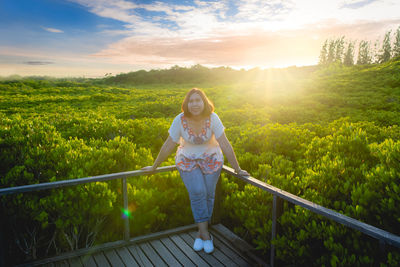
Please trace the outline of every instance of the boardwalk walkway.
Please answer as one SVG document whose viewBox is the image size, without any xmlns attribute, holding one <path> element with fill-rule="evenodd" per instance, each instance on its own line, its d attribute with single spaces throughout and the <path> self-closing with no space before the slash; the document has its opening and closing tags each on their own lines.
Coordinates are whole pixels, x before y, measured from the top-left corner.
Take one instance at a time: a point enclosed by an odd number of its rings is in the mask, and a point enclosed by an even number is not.
<svg viewBox="0 0 400 267">
<path fill-rule="evenodd" d="M 221 224 L 214 225 L 210 227 L 210 231 L 213 236 L 215 249 L 213 253 L 207 254 L 203 251 L 199 252 L 195 252 L 192 248 L 198 227 L 194 224 L 134 238 L 127 242 L 119 241 L 105 244 L 88 249 L 83 249 L 69 253 L 63 254 L 56 257 L 30 263 L 23 266 L 158 266 L 268 266 L 265 262 L 255 255 L 254 248 L 247 243 Z"/>
</svg>

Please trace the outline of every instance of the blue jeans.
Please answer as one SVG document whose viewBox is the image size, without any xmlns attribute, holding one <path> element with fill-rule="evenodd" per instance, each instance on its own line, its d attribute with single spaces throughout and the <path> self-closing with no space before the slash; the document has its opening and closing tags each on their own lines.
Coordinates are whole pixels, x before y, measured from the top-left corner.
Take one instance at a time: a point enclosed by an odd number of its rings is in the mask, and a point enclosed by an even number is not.
<svg viewBox="0 0 400 267">
<path fill-rule="evenodd" d="M 211 222 L 211 218 L 214 206 L 215 192 L 216 185 L 218 181 L 222 168 L 215 172 L 210 174 L 203 174 L 200 168 L 198 167 L 190 171 L 183 171 L 179 169 L 180 174 L 183 181 L 188 191 L 193 215 L 195 223 L 203 222 L 207 221 Z"/>
</svg>

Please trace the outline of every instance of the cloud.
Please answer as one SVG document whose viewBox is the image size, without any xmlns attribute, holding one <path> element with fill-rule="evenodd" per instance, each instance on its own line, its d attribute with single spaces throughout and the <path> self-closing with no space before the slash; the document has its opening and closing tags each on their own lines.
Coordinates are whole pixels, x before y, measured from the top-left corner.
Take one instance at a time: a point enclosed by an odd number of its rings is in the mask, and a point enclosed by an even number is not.
<svg viewBox="0 0 400 267">
<path fill-rule="evenodd" d="M 341 23 L 357 23 L 361 20 L 368 21 L 377 21 L 395 19 L 400 17 L 397 11 L 400 7 L 400 1 L 394 2 L 390 0 L 335 0 L 329 1 L 293 0 L 273 0 L 269 1 L 255 0 L 231 1 L 227 0 L 215 1 L 205 1 L 195 0 L 189 3 L 181 4 L 172 3 L 167 1 L 146 1 L 147 4 L 135 3 L 124 0 L 70 0 L 88 8 L 90 12 L 100 16 L 117 20 L 125 23 L 124 28 L 115 30 L 105 30 L 104 33 L 108 34 L 132 36 L 146 36 L 173 37 L 191 39 L 201 39 L 221 35 L 228 35 L 233 32 L 238 35 L 245 34 L 249 32 L 268 31 L 277 31 L 293 29 L 301 29 L 311 24 L 318 24 L 324 21 L 335 20 Z"/>
<path fill-rule="evenodd" d="M 83 6 L 90 12 L 102 17 L 117 20 L 124 24 L 118 29 L 103 24 L 98 26 L 104 37 L 116 41 L 85 58 L 90 64 L 97 61 L 98 65 L 106 63 L 129 69 L 142 67 L 151 68 L 166 67 L 174 65 L 185 65 L 200 64 L 212 66 L 258 66 L 263 67 L 289 65 L 315 64 L 318 60 L 319 51 L 323 42 L 327 39 L 342 36 L 352 40 L 375 40 L 388 30 L 399 25 L 400 21 L 399 9 L 400 1 L 386 0 L 377 1 L 371 0 L 334 0 L 330 1 L 294 0 L 287 1 L 279 0 L 264 1 L 256 0 L 233 1 L 229 0 L 213 1 L 198 0 L 188 1 L 137 1 L 115 0 L 69 0 Z M 27 59 L 56 60 L 58 66 L 62 61 L 53 54 L 51 58 L 36 55 Z M 82 57 L 77 55 L 74 60 L 79 61 Z"/>
<path fill-rule="evenodd" d="M 107 1 L 101 0 L 70 0 L 71 2 L 75 2 L 83 6 L 88 7 L 89 11 L 99 16 L 109 18 L 128 23 L 133 24 L 141 20 L 140 16 L 134 15 L 134 9 L 139 7 L 134 3 L 122 0 L 111 0 Z"/>
<path fill-rule="evenodd" d="M 287 35 L 275 33 L 263 33 L 259 32 L 241 36 L 225 36 L 217 38 L 190 39 L 188 40 L 181 38 L 126 38 L 112 45 L 108 48 L 94 55 L 96 57 L 103 57 L 118 61 L 133 64 L 176 65 L 174 64 L 185 65 L 198 64 L 221 66 L 219 65 L 240 66 L 244 64 L 249 65 L 255 65 L 263 67 L 277 66 L 282 64 L 282 60 L 286 60 L 290 59 L 298 64 L 311 54 L 312 59 L 314 51 L 319 51 L 319 43 L 308 37 L 308 33 L 304 32 L 295 34 L 287 32 Z M 309 62 L 310 65 L 315 62 Z"/>
<path fill-rule="evenodd" d="M 46 61 L 27 61 L 22 63 L 25 63 L 23 64 L 30 65 L 45 65 L 54 64 L 54 62 Z"/>
<path fill-rule="evenodd" d="M 137 36 L 125 38 L 92 55 L 93 57 L 104 58 L 117 62 L 122 62 L 133 65 L 140 64 L 160 65 L 164 66 L 201 64 L 218 66 L 227 65 L 232 67 L 246 65 L 265 67 L 270 67 L 288 65 L 307 65 L 316 64 L 321 46 L 326 39 L 335 38 L 344 35 L 347 40 L 370 40 L 371 36 L 375 36 L 383 30 L 388 30 L 385 26 L 389 24 L 400 24 L 400 19 L 395 21 L 367 22 L 361 22 L 357 24 L 344 24 L 337 21 L 328 20 L 318 25 L 310 25 L 300 30 L 287 30 L 276 32 L 271 32 L 259 30 L 235 35 L 229 34 L 192 39 L 180 37 L 147 36 L 137 37 Z"/>
<path fill-rule="evenodd" d="M 379 0 L 346 0 L 341 6 L 341 8 L 345 8 L 356 9 L 361 8 L 370 4 Z"/>
<path fill-rule="evenodd" d="M 292 11 L 295 7 L 293 1 L 288 1 L 274 0 L 270 1 L 258 0 L 245 0 L 240 2 L 238 5 L 238 12 L 235 17 L 239 18 L 244 19 L 252 21 L 257 21 L 261 20 L 266 21 L 277 20 L 281 20 Z"/>
<path fill-rule="evenodd" d="M 59 29 L 44 27 L 42 27 L 43 29 L 49 32 L 56 33 L 63 33 L 65 32 Z"/>
<path fill-rule="evenodd" d="M 164 36 L 185 36 L 189 38 L 196 36 L 203 37 L 215 28 L 216 25 L 225 25 L 219 20 L 224 16 L 227 9 L 227 0 L 211 2 L 196 1 L 192 4 L 188 5 L 173 4 L 156 1 L 150 4 L 136 4 L 122 0 L 111 0 L 107 1 L 97 0 L 70 0 L 89 8 L 89 11 L 99 16 L 110 18 L 126 23 L 123 30 L 117 30 L 116 34 L 126 34 L 143 36 L 147 35 Z M 140 10 L 145 10 L 151 18 L 147 18 L 140 14 Z M 113 31 L 106 31 L 110 34 Z"/>
</svg>

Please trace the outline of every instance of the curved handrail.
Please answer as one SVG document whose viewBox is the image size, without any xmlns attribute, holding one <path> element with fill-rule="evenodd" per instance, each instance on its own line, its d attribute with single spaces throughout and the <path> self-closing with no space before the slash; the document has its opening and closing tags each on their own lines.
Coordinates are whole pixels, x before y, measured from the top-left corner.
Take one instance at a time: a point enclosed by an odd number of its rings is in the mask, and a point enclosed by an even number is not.
<svg viewBox="0 0 400 267">
<path fill-rule="evenodd" d="M 391 233 L 370 225 L 357 220 L 330 209 L 324 207 L 312 202 L 275 187 L 258 180 L 250 176 L 246 177 L 238 175 L 233 169 L 224 165 L 223 169 L 225 172 L 243 180 L 244 181 L 257 187 L 292 203 L 300 206 L 344 225 L 348 227 L 352 228 L 364 233 L 377 239 L 382 240 L 387 243 L 400 248 L 400 236 L 395 235 Z"/>
<path fill-rule="evenodd" d="M 94 182 L 100 182 L 112 180 L 137 176 L 146 175 L 150 173 L 140 170 L 134 170 L 136 171 L 131 171 L 115 173 L 81 178 L 66 180 L 51 182 L 35 184 L 27 185 L 5 188 L 0 188 L 0 196 L 5 195 L 19 193 L 37 191 L 56 188 L 64 187 Z M 171 171 L 176 169 L 175 164 L 170 166 L 160 167 L 156 169 L 153 173 L 157 173 Z"/>
</svg>

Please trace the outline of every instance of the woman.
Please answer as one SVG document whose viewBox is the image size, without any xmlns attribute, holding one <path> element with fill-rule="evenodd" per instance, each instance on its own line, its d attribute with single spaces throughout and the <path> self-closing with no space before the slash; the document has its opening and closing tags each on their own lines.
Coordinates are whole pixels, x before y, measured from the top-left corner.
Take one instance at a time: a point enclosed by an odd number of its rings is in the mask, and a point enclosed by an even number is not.
<svg viewBox="0 0 400 267">
<path fill-rule="evenodd" d="M 214 112 L 214 106 L 201 89 L 193 88 L 187 94 L 182 104 L 182 113 L 176 116 L 169 130 L 169 136 L 163 145 L 153 165 L 142 168 L 143 171 L 153 172 L 162 161 L 166 159 L 178 143 L 180 144 L 177 151 L 175 160 L 177 168 L 188 191 L 193 215 L 195 222 L 198 226 L 199 231 L 192 248 L 196 251 L 201 251 L 203 248 L 206 253 L 211 253 L 214 249 L 213 240 L 208 230 L 208 223 L 211 219 L 214 203 L 215 188 L 221 172 L 224 160 L 222 150 L 231 165 L 239 175 L 250 176 L 245 170 L 241 170 L 238 163 L 233 149 L 224 132 L 224 127 L 218 116 Z"/>
</svg>

